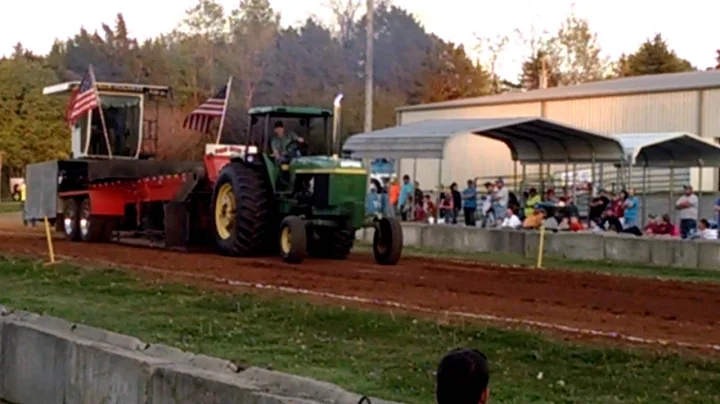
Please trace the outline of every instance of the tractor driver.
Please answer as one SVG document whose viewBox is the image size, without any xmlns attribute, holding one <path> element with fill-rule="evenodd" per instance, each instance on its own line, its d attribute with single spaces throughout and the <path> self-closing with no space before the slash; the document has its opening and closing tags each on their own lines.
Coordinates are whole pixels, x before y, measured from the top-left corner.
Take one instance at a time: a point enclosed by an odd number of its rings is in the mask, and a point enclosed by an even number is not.
<svg viewBox="0 0 720 404">
<path fill-rule="evenodd" d="M 272 138 L 271 143 L 272 154 L 276 161 L 289 160 L 296 156 L 300 155 L 300 151 L 297 147 L 295 150 L 288 150 L 288 146 L 294 142 L 299 144 L 304 142 L 304 139 L 293 132 L 287 133 L 285 131 L 284 125 L 282 121 L 277 121 L 274 125 L 274 130 L 275 136 Z"/>
</svg>

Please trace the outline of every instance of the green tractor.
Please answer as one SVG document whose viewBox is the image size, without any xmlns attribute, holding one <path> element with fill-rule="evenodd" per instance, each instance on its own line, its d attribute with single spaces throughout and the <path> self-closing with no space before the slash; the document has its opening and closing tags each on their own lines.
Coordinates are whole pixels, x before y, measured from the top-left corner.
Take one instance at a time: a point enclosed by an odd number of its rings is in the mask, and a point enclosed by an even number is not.
<svg viewBox="0 0 720 404">
<path fill-rule="evenodd" d="M 360 161 L 339 157 L 340 145 L 339 137 L 342 94 L 335 98 L 334 110 L 305 107 L 257 107 L 250 109 L 246 144 L 228 155 L 231 146 L 214 145 L 217 149 L 206 154 L 206 168 L 218 167 L 216 174 L 207 173 L 213 184 L 211 211 L 216 244 L 221 253 L 232 256 L 246 256 L 278 253 L 288 263 L 301 263 L 307 255 L 340 260 L 347 258 L 353 246 L 357 229 L 374 226 L 373 250 L 376 263 L 384 265 L 394 265 L 399 261 L 403 245 L 401 224 L 395 218 L 378 216 L 366 217 L 365 203 L 368 181 L 368 172 Z M 282 131 L 289 140 L 272 142 L 278 135 Z M 277 144 L 282 144 L 284 150 L 277 151 Z"/>
</svg>

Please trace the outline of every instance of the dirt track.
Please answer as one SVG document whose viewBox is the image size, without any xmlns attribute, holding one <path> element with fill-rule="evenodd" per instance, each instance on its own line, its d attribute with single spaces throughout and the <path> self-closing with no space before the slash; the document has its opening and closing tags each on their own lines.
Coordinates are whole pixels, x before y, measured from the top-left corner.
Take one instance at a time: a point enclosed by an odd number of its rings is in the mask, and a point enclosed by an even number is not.
<svg viewBox="0 0 720 404">
<path fill-rule="evenodd" d="M 720 344 L 720 285 L 673 282 L 554 271 L 541 271 L 493 266 L 477 263 L 405 258 L 395 267 L 375 266 L 370 255 L 354 254 L 347 262 L 308 260 L 303 265 L 287 265 L 276 259 L 233 259 L 210 254 L 190 254 L 116 245 L 98 245 L 57 241 L 55 246 L 57 254 L 79 260 L 103 261 L 135 266 L 143 265 L 164 270 L 190 272 L 246 282 L 289 287 L 381 300 L 388 300 L 430 309 L 486 314 L 551 323 L 565 326 L 619 333 L 645 338 L 697 344 Z M 45 254 L 46 248 L 41 232 L 22 230 L 11 233 L 7 227 L 0 225 L 0 251 L 28 254 Z"/>
</svg>

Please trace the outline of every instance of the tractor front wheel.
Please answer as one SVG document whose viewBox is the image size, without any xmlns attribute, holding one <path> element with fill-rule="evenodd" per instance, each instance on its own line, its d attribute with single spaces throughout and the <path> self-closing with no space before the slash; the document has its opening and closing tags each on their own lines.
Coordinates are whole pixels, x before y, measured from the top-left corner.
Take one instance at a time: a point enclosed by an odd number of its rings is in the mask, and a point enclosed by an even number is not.
<svg viewBox="0 0 720 404">
<path fill-rule="evenodd" d="M 62 231 L 68 241 L 81 241 L 79 226 L 79 216 L 80 204 L 77 199 L 63 199 L 63 212 L 62 216 L 63 220 L 62 225 Z"/>
<path fill-rule="evenodd" d="M 288 216 L 281 222 L 279 240 L 280 254 L 284 261 L 290 263 L 298 263 L 302 262 L 307 254 L 307 230 L 305 222 L 300 218 L 296 216 Z"/>
<path fill-rule="evenodd" d="M 396 265 L 401 256 L 403 245 L 403 236 L 401 223 L 395 218 L 382 218 L 377 221 L 375 225 L 375 231 L 373 239 L 373 250 L 375 261 L 381 265 Z"/>
<path fill-rule="evenodd" d="M 112 236 L 112 232 L 111 219 L 91 214 L 90 199 L 85 197 L 79 205 L 78 218 L 78 225 L 79 235 L 82 241 L 91 242 L 107 242 L 111 240 Z"/>
</svg>

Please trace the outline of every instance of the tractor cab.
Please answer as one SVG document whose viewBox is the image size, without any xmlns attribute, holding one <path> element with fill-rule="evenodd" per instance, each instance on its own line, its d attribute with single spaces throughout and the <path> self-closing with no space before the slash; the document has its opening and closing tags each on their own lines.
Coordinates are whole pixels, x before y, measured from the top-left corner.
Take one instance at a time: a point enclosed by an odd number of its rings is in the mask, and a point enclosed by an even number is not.
<svg viewBox="0 0 720 404">
<path fill-rule="evenodd" d="M 160 100 L 170 97 L 170 87 L 150 85 L 96 82 L 101 105 L 101 109 L 95 109 L 77 121 L 71 129 L 72 159 L 154 159 L 157 149 L 159 109 Z M 75 80 L 43 88 L 43 95 L 55 95 L 71 93 L 79 88 L 80 82 Z M 104 133 L 103 125 L 107 130 L 107 140 Z"/>
</svg>

